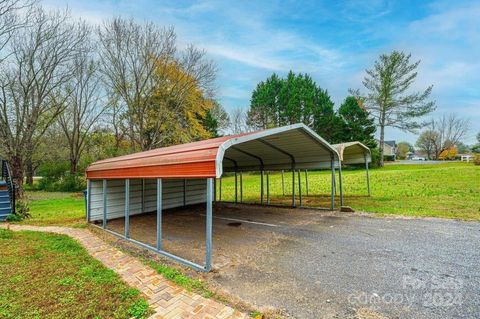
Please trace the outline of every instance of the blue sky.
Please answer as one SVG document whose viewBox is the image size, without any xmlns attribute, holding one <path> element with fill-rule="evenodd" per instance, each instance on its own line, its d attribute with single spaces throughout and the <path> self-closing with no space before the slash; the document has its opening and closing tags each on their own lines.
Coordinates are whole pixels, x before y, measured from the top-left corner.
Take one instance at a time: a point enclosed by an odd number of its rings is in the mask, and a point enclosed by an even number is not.
<svg viewBox="0 0 480 319">
<path fill-rule="evenodd" d="M 454 113 L 470 119 L 472 126 L 465 142 L 474 143 L 476 133 L 480 131 L 480 1 L 320 1 L 161 1 L 147 0 L 127 1 L 93 0 L 72 1 L 68 0 L 44 0 L 43 4 L 50 8 L 63 8 L 68 5 L 74 16 L 81 17 L 93 23 L 100 23 L 103 19 L 118 15 L 132 17 L 140 21 L 154 21 L 160 25 L 175 26 L 180 44 L 192 43 L 206 50 L 219 67 L 218 82 L 218 99 L 229 110 L 236 107 L 248 107 L 251 93 L 257 83 L 275 72 L 283 76 L 290 70 L 309 73 L 320 86 L 328 90 L 337 107 L 348 93 L 348 88 L 362 88 L 361 83 L 366 68 L 370 68 L 378 55 L 395 49 L 412 53 L 413 58 L 422 60 L 415 89 L 423 89 L 433 83 L 433 98 L 438 104 L 433 116 L 439 116 L 444 113 Z M 414 142 L 417 136 L 389 128 L 386 138 Z"/>
</svg>

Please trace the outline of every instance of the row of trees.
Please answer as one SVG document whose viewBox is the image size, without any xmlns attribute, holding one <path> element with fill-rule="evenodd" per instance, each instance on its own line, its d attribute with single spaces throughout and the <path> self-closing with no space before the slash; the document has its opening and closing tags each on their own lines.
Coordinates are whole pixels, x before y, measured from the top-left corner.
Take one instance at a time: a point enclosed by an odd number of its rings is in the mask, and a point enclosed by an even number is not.
<svg viewBox="0 0 480 319">
<path fill-rule="evenodd" d="M 461 118 L 453 114 L 445 115 L 437 119 L 431 119 L 425 126 L 425 128 L 420 135 L 416 143 L 416 146 L 425 153 L 428 159 L 441 159 L 441 155 L 453 148 L 461 145 L 463 140 L 468 132 L 469 128 L 469 119 Z"/>
<path fill-rule="evenodd" d="M 14 178 L 21 194 L 24 176 L 32 184 L 34 171 L 44 162 L 61 162 L 64 158 L 68 159 L 69 173 L 74 176 L 84 169 L 79 168 L 82 158 L 87 162 L 105 157 L 208 138 L 218 134 L 218 129 L 228 121 L 228 116 L 215 99 L 216 65 L 206 58 L 205 52 L 191 45 L 184 48 L 179 48 L 174 29 L 161 27 L 150 23 L 142 24 L 120 18 L 106 21 L 100 26 L 92 26 L 82 21 L 73 19 L 67 11 L 49 12 L 34 3 L 22 0 L 1 0 L 0 5 L 0 116 L 0 155 L 11 163 Z"/>
<path fill-rule="evenodd" d="M 347 97 L 336 113 L 333 104 L 327 91 L 321 88 L 307 75 L 290 72 L 286 78 L 281 78 L 274 74 L 265 81 L 258 84 L 252 95 L 251 103 L 246 120 L 247 124 L 255 128 L 261 129 L 301 122 L 309 126 L 322 136 L 332 143 L 344 142 L 358 140 L 371 147 L 375 147 L 376 143 L 374 139 L 375 128 L 379 129 L 379 136 L 380 166 L 383 166 L 383 156 L 385 132 L 385 127 L 391 127 L 414 133 L 425 124 L 418 119 L 435 110 L 435 102 L 429 99 L 432 91 L 432 85 L 419 92 L 411 92 L 411 88 L 417 77 L 417 71 L 420 61 L 411 62 L 411 55 L 403 52 L 394 51 L 389 54 L 382 54 L 374 64 L 373 68 L 367 70 L 363 82 L 364 90 L 357 89 L 350 90 L 351 96 Z"/>
<path fill-rule="evenodd" d="M 351 96 L 346 98 L 336 113 L 334 105 L 327 91 L 318 86 L 308 74 L 296 74 L 291 71 L 284 79 L 274 74 L 258 84 L 252 95 L 250 108 L 247 113 L 246 124 L 253 129 L 264 129 L 292 124 L 301 122 L 310 127 L 331 143 L 335 143 L 358 140 L 370 147 L 375 147 L 376 143 L 374 138 L 375 128 L 373 121 L 363 107 L 361 100 Z M 231 119 L 235 122 L 234 117 Z"/>
</svg>

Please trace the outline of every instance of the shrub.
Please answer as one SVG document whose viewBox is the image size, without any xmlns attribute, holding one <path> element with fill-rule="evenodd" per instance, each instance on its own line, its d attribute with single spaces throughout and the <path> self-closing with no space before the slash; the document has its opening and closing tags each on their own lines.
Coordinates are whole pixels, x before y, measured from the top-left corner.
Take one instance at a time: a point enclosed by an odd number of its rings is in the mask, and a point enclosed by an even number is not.
<svg viewBox="0 0 480 319">
<path fill-rule="evenodd" d="M 380 152 L 378 148 L 372 148 L 371 151 L 371 160 L 370 167 L 376 168 L 374 167 L 379 167 L 380 163 Z"/>
<path fill-rule="evenodd" d="M 475 154 L 474 157 L 474 164 L 476 165 L 480 165 L 480 154 Z"/>
<path fill-rule="evenodd" d="M 37 189 L 48 191 L 62 191 L 67 192 L 74 191 L 78 191 L 82 190 L 86 188 L 86 182 L 83 176 L 79 175 L 72 175 L 68 173 L 64 173 L 63 175 L 57 176 L 45 176 L 39 181 Z"/>
<path fill-rule="evenodd" d="M 384 161 L 395 161 L 395 155 L 384 155 Z"/>
<path fill-rule="evenodd" d="M 6 220 L 10 222 L 18 222 L 31 217 L 30 212 L 29 214 L 30 209 L 27 201 L 23 200 L 20 200 L 16 202 L 15 207 L 15 212 L 7 216 Z"/>
</svg>

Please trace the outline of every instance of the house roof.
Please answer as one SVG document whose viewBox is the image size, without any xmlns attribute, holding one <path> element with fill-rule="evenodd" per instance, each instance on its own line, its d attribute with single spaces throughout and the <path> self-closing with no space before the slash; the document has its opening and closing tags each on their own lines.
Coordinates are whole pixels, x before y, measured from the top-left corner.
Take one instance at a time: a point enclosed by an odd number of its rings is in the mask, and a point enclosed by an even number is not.
<svg viewBox="0 0 480 319">
<path fill-rule="evenodd" d="M 225 172 L 239 170 L 262 170 L 291 169 L 293 164 L 297 169 L 329 167 L 332 156 L 338 159 L 337 150 L 303 123 L 255 132 L 246 133 L 156 149 L 108 159 L 95 162 L 87 168 L 86 173 L 88 179 L 141 178 L 196 178 L 219 177 Z"/>
<path fill-rule="evenodd" d="M 390 140 L 388 141 L 384 141 L 384 144 L 386 144 L 392 147 L 395 147 L 396 145 L 396 141 L 394 140 Z"/>
<path fill-rule="evenodd" d="M 355 141 L 353 142 L 349 142 L 337 144 L 332 145 L 336 148 L 341 160 L 345 164 L 359 164 L 367 162 L 371 162 L 371 154 L 370 149 L 359 141 Z"/>
</svg>

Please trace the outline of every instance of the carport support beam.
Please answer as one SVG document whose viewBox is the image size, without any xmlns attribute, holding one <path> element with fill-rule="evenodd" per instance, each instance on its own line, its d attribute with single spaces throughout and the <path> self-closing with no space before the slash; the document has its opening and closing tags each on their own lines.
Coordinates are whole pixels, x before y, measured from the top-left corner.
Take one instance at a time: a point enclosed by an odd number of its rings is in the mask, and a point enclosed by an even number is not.
<svg viewBox="0 0 480 319">
<path fill-rule="evenodd" d="M 331 160 L 331 204 L 330 206 L 331 210 L 334 210 L 335 190 L 335 174 L 334 159 L 332 155 Z"/>
<path fill-rule="evenodd" d="M 310 195 L 309 194 L 309 190 L 308 177 L 308 171 L 309 170 L 305 169 L 305 173 L 306 189 L 306 196 Z"/>
<path fill-rule="evenodd" d="M 105 179 L 103 179 L 103 217 L 102 228 L 104 229 L 106 228 L 107 220 L 107 180 Z"/>
<path fill-rule="evenodd" d="M 217 178 L 214 178 L 213 181 L 213 190 L 214 194 L 213 195 L 213 200 L 215 204 L 217 201 Z"/>
<path fill-rule="evenodd" d="M 342 170 L 341 166 L 342 164 L 340 159 L 338 159 L 339 171 L 339 182 L 340 200 L 340 206 L 343 206 L 343 195 L 342 178 Z"/>
<path fill-rule="evenodd" d="M 260 201 L 263 206 L 264 196 L 264 171 L 262 168 L 261 173 L 261 195 L 260 193 L 261 197 L 261 201 Z"/>
<path fill-rule="evenodd" d="M 299 206 L 302 207 L 302 193 L 301 176 L 301 172 L 302 171 L 298 170 L 298 180 L 299 196 Z"/>
<path fill-rule="evenodd" d="M 126 239 L 127 238 L 129 238 L 129 210 L 130 206 L 129 202 L 130 198 L 130 179 L 125 179 L 125 223 L 124 230 Z"/>
<path fill-rule="evenodd" d="M 162 247 L 162 179 L 158 178 L 157 179 L 157 216 L 156 243 L 156 249 L 161 251 Z"/>
<path fill-rule="evenodd" d="M 368 192 L 368 196 L 371 196 L 370 185 L 369 171 L 368 166 L 368 161 L 367 156 L 368 155 L 364 154 L 365 163 L 366 171 L 367 187 Z"/>
<path fill-rule="evenodd" d="M 235 204 L 239 203 L 238 202 L 238 179 L 237 172 L 236 170 L 234 174 L 235 182 Z"/>
<path fill-rule="evenodd" d="M 220 177 L 219 182 L 219 201 L 222 201 L 222 177 Z"/>
<path fill-rule="evenodd" d="M 145 179 L 142 179 L 141 190 L 141 212 L 144 213 L 145 211 Z"/>
<path fill-rule="evenodd" d="M 212 178 L 207 178 L 207 187 L 206 210 L 206 245 L 205 268 L 206 271 L 210 271 L 212 263 L 212 218 L 212 203 L 213 187 L 213 183 Z"/>
<path fill-rule="evenodd" d="M 292 168 L 292 207 L 295 207 L 295 168 Z"/>
<path fill-rule="evenodd" d="M 281 171 L 282 177 L 282 193 L 284 197 L 285 195 L 285 187 L 284 174 L 284 170 Z"/>
<path fill-rule="evenodd" d="M 243 175 L 241 170 L 240 173 L 240 202 L 243 203 Z"/>
<path fill-rule="evenodd" d="M 270 203 L 270 189 L 269 185 L 270 187 L 269 178 L 269 173 L 267 170 L 266 174 L 267 184 L 267 205 L 271 204 Z"/>
<path fill-rule="evenodd" d="M 87 209 L 86 216 L 87 222 L 90 222 L 91 203 L 91 184 L 92 184 L 91 180 L 87 180 Z"/>
</svg>

